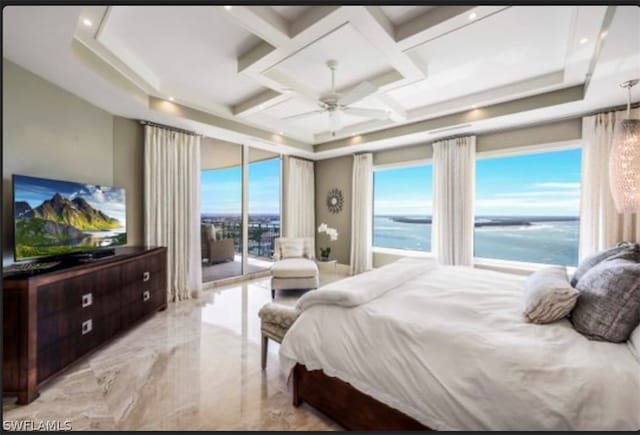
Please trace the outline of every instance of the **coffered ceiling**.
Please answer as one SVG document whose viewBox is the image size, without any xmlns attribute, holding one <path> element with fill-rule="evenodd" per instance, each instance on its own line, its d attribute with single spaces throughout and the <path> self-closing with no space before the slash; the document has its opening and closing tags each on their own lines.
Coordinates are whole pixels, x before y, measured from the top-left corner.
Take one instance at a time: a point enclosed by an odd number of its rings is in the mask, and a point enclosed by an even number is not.
<svg viewBox="0 0 640 435">
<path fill-rule="evenodd" d="M 518 123 L 530 123 L 624 101 L 624 93 L 618 93 L 618 82 L 640 75 L 640 15 L 637 8 L 617 6 L 230 6 L 6 7 L 3 13 L 4 56 L 119 115 L 143 117 L 172 125 L 194 128 L 208 135 L 317 158 L 374 146 L 394 146 L 437 137 L 415 127 L 454 114 L 471 113 L 459 126 L 470 132 Z M 57 44 L 53 52 L 42 52 L 39 38 L 45 38 L 47 28 Z M 499 116 L 472 116 L 473 111 L 505 104 Z M 517 102 L 538 95 L 541 101 L 517 110 Z M 329 60 L 336 61 L 334 96 Z M 73 79 L 64 78 L 59 69 L 66 68 Z M 581 87 L 580 97 L 566 90 Z M 73 63 L 64 67 L 54 65 L 55 61 Z M 617 47 L 607 47 L 615 35 Z M 90 91 L 84 82 L 97 83 Z M 102 94 L 108 89 L 116 90 L 110 96 Z M 612 92 L 606 96 L 604 81 Z"/>
</svg>

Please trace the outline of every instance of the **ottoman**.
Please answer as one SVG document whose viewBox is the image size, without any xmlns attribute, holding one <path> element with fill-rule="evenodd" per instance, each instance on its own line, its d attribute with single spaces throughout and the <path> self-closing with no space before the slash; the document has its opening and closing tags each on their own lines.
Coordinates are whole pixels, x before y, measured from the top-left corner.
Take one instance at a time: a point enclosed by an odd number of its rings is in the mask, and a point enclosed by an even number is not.
<svg viewBox="0 0 640 435">
<path fill-rule="evenodd" d="M 275 298 L 275 290 L 289 290 L 293 289 L 300 290 L 304 290 L 315 289 L 319 287 L 319 272 L 318 267 L 315 261 L 304 258 L 290 258 L 277 261 L 272 265 L 271 270 L 272 279 L 271 280 L 272 298 Z"/>
<path fill-rule="evenodd" d="M 271 339 L 280 343 L 288 330 L 298 317 L 299 313 L 294 307 L 275 303 L 268 303 L 261 308 L 258 314 L 261 320 L 262 352 L 261 366 L 264 371 L 266 365 L 268 350 L 268 340 Z"/>
</svg>

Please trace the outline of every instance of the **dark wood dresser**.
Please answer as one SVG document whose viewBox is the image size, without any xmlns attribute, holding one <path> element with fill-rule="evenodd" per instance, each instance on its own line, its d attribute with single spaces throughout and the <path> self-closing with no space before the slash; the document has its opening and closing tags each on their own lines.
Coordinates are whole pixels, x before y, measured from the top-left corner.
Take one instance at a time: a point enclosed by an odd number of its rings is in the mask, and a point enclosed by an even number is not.
<svg viewBox="0 0 640 435">
<path fill-rule="evenodd" d="M 167 306 L 166 248 L 127 247 L 117 249 L 116 255 L 87 263 L 60 267 L 30 276 L 6 277 L 3 281 L 3 395 L 17 395 L 19 404 L 26 404 L 38 397 L 38 387 L 74 362 L 151 315 Z"/>
</svg>

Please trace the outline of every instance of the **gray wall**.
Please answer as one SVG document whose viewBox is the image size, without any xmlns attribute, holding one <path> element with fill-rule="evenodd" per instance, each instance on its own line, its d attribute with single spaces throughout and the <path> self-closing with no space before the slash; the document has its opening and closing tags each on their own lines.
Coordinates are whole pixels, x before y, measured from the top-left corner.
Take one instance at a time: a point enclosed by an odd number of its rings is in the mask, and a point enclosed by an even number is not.
<svg viewBox="0 0 640 435">
<path fill-rule="evenodd" d="M 136 121 L 116 116 L 113 125 L 113 185 L 126 189 L 127 225 L 127 243 L 132 246 L 144 244 L 144 127 Z"/>
<path fill-rule="evenodd" d="M 476 145 L 478 153 L 486 153 L 521 147 L 533 146 L 543 144 L 573 140 L 580 140 L 582 124 L 581 118 L 572 119 L 542 124 L 489 133 L 476 135 Z M 415 145 L 374 152 L 374 165 L 381 165 L 432 159 L 433 149 L 431 143 Z"/>
<path fill-rule="evenodd" d="M 352 156 L 316 161 L 316 223 L 325 222 L 331 226 L 335 226 L 340 234 L 340 239 L 335 245 L 336 256 L 341 264 L 350 264 L 351 210 Z M 539 125 L 477 135 L 477 153 L 488 153 L 502 150 L 581 139 L 581 119 L 577 118 Z M 374 166 L 389 164 L 407 163 L 418 160 L 427 160 L 432 158 L 433 150 L 431 143 L 421 144 L 380 151 L 373 153 Z M 345 203 L 343 212 L 336 216 L 328 212 L 325 202 L 327 193 L 334 184 L 343 191 Z M 394 261 L 401 257 L 389 254 L 376 253 L 373 259 L 374 267 L 379 267 Z M 317 237 L 317 244 L 324 239 Z"/>
<path fill-rule="evenodd" d="M 315 164 L 315 177 L 316 226 L 325 223 L 330 227 L 337 229 L 339 236 L 337 241 L 329 242 L 326 234 L 316 234 L 316 248 L 318 256 L 320 247 L 331 246 L 331 259 L 337 259 L 339 263 L 348 265 L 350 261 L 350 253 L 352 190 L 352 174 L 353 156 L 345 156 L 336 158 L 318 161 Z M 344 198 L 344 207 L 340 213 L 334 214 L 329 211 L 326 204 L 326 199 L 329 191 L 334 188 L 341 190 Z"/>
<path fill-rule="evenodd" d="M 137 204 L 141 192 L 139 174 L 142 174 L 140 133 L 132 124 L 115 119 L 113 115 L 92 105 L 55 85 L 8 61 L 3 58 L 3 194 L 2 235 L 3 265 L 13 262 L 12 193 L 11 178 L 13 174 L 31 175 L 40 177 L 128 187 L 127 192 L 131 205 L 128 211 L 128 227 L 132 227 L 132 242 L 137 241 L 141 234 L 139 217 L 142 204 Z M 127 154 L 132 147 L 137 151 Z"/>
</svg>

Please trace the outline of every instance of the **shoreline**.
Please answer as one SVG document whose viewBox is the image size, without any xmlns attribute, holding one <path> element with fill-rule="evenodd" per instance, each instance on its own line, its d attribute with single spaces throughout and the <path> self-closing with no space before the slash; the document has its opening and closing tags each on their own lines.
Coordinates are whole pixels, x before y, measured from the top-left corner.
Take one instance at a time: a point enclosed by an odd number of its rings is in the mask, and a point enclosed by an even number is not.
<svg viewBox="0 0 640 435">
<path fill-rule="evenodd" d="M 507 217 L 478 217 L 484 221 L 476 221 L 473 226 L 477 228 L 483 227 L 510 226 L 530 226 L 535 223 L 548 222 L 575 222 L 579 221 L 579 217 L 562 217 L 558 216 L 554 217 L 515 217 L 511 218 Z M 378 217 L 388 218 L 394 222 L 414 224 L 432 224 L 432 218 L 428 217 L 424 218 L 416 218 L 400 216 L 373 216 Z"/>
</svg>

